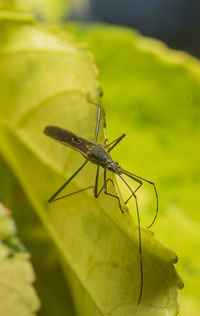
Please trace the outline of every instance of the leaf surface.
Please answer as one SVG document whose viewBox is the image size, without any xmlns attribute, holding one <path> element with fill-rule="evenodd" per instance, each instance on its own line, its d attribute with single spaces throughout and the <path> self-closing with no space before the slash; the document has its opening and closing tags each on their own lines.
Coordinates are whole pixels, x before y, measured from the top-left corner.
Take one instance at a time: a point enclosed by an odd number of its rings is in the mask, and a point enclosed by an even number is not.
<svg viewBox="0 0 200 316">
<path fill-rule="evenodd" d="M 43 128 L 48 125 L 55 125 L 65 128 L 93 142 L 96 123 L 97 107 L 87 101 L 88 92 L 92 99 L 97 100 L 98 92 L 97 71 L 91 55 L 68 35 L 58 31 L 45 28 L 35 22 L 17 19 L 13 20 L 11 16 L 6 19 L 4 14 L 1 23 L 5 31 L 1 33 L 0 72 L 2 105 L 0 112 L 0 132 L 1 154 L 9 165 L 25 190 L 32 206 L 50 235 L 59 251 L 64 272 L 69 282 L 77 315 L 109 315 L 113 316 L 126 315 L 175 315 L 178 309 L 177 302 L 177 285 L 180 289 L 183 285 L 173 266 L 177 259 L 176 253 L 155 239 L 150 231 L 142 228 L 142 239 L 144 274 L 144 287 L 141 305 L 137 305 L 140 289 L 140 271 L 138 247 L 138 228 L 129 214 L 121 214 L 116 200 L 103 194 L 96 200 L 93 196 L 93 192 L 86 191 L 55 203 L 48 204 L 47 200 L 76 170 L 84 161 L 80 154 L 55 142 L 43 135 Z M 88 164 L 67 188 L 66 192 L 73 192 L 94 183 L 96 167 Z M 103 143 L 103 123 L 102 121 L 98 141 Z M 109 186 L 110 192 L 114 192 L 114 188 Z M 102 184 L 102 175 L 99 186 Z"/>
<path fill-rule="evenodd" d="M 30 261 L 30 255 L 26 252 L 24 247 L 16 236 L 16 229 L 15 224 L 10 215 L 10 213 L 0 202 L 0 281 L 0 289 L 1 287 L 0 296 L 1 301 L 0 310 L 0 314 L 3 315 L 15 316 L 19 315 L 22 316 L 35 315 L 39 308 L 40 303 L 32 284 L 35 280 L 35 275 Z"/>
<path fill-rule="evenodd" d="M 112 141 L 125 131 L 126 137 L 111 155 L 125 168 L 156 183 L 159 196 L 159 213 L 157 221 L 152 228 L 160 239 L 173 247 L 179 254 L 178 268 L 185 282 L 184 290 L 180 292 L 180 315 L 185 316 L 189 314 L 197 315 L 200 308 L 200 297 L 199 286 L 200 280 L 199 253 L 200 231 L 199 224 L 200 214 L 199 210 L 200 172 L 199 164 L 200 156 L 199 146 L 200 130 L 199 126 L 200 116 L 200 66 L 199 61 L 186 53 L 169 49 L 162 43 L 156 40 L 144 37 L 135 31 L 122 27 L 114 27 L 107 25 L 71 25 L 66 28 L 74 32 L 79 39 L 87 42 L 90 50 L 94 53 L 100 72 L 100 79 L 104 92 L 103 102 L 107 116 L 107 137 Z M 142 223 L 149 224 L 154 213 L 155 203 L 153 192 L 145 184 L 138 193 L 140 205 Z"/>
</svg>

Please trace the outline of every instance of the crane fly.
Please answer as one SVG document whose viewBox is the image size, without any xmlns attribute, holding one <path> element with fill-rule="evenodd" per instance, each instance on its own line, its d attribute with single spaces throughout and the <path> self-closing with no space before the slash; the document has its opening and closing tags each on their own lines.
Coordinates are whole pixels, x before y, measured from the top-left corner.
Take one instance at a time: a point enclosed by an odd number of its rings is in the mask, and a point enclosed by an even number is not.
<svg viewBox="0 0 200 316">
<path fill-rule="evenodd" d="M 90 189 L 94 189 L 94 197 L 97 198 L 103 190 L 105 194 L 117 199 L 118 201 L 121 212 L 124 213 L 120 196 L 112 194 L 107 191 L 107 184 L 109 180 L 114 186 L 113 180 L 107 177 L 107 170 L 108 170 L 116 174 L 126 185 L 130 192 L 130 196 L 125 202 L 126 205 L 130 199 L 134 197 L 136 206 L 138 229 L 139 246 L 140 268 L 140 290 L 138 304 L 138 306 L 142 298 L 143 286 L 143 273 L 142 250 L 140 219 L 138 204 L 136 193 L 143 183 L 143 181 L 153 185 L 157 202 L 156 211 L 153 221 L 147 228 L 151 227 L 155 221 L 158 213 L 158 196 L 155 184 L 153 182 L 132 173 L 122 168 L 117 162 L 113 161 L 109 153 L 126 135 L 124 134 L 109 144 L 97 144 L 97 141 L 102 113 L 104 114 L 103 110 L 100 104 L 98 104 L 88 99 L 89 102 L 97 106 L 97 118 L 94 142 L 89 141 L 76 135 L 70 131 L 56 126 L 46 126 L 43 133 L 66 146 L 78 151 L 86 160 L 66 182 L 49 198 L 48 202 L 50 203 Z M 62 196 L 58 196 L 65 187 L 69 184 L 88 162 L 95 164 L 97 168 L 95 184 L 74 192 Z M 98 192 L 99 170 L 101 166 L 104 170 L 104 183 Z M 134 191 L 122 176 L 123 174 L 138 183 L 137 187 Z M 105 127 L 105 120 L 104 125 Z"/>
</svg>

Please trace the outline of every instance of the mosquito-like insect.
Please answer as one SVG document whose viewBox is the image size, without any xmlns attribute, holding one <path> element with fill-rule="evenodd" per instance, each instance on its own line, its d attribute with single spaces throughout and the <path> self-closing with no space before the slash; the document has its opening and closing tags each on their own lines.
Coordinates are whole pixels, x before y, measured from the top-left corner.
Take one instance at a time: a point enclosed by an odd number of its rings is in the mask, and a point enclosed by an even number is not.
<svg viewBox="0 0 200 316">
<path fill-rule="evenodd" d="M 151 181 L 129 172 L 119 166 L 118 162 L 113 161 L 109 153 L 125 136 L 125 134 L 123 134 L 118 138 L 109 144 L 96 144 L 98 136 L 101 118 L 101 114 L 104 113 L 101 105 L 94 102 L 89 99 L 89 102 L 97 106 L 97 117 L 94 143 L 88 141 L 76 135 L 69 131 L 56 126 L 47 126 L 44 130 L 44 134 L 71 148 L 80 152 L 86 159 L 86 160 L 66 182 L 49 198 L 48 202 L 50 203 L 70 196 L 84 191 L 90 189 L 94 189 L 94 197 L 98 198 L 103 189 L 105 194 L 117 199 L 119 204 L 120 209 L 124 214 L 121 201 L 119 196 L 107 192 L 107 184 L 109 180 L 114 186 L 113 180 L 107 177 L 107 170 L 109 170 L 117 175 L 125 184 L 131 193 L 129 197 L 125 202 L 126 205 L 131 198 L 134 196 L 136 207 L 138 226 L 139 247 L 140 263 L 140 290 L 138 304 L 140 303 L 143 290 L 143 267 L 142 256 L 141 235 L 140 220 L 138 204 L 136 193 L 143 183 L 143 181 L 147 182 L 152 185 L 153 185 L 157 202 L 156 211 L 153 221 L 147 228 L 151 227 L 155 221 L 158 213 L 158 196 L 155 184 Z M 83 168 L 89 161 L 97 165 L 95 185 L 87 187 L 77 191 L 58 197 L 61 192 L 74 178 Z M 104 183 L 102 187 L 98 192 L 99 169 L 101 166 L 104 170 Z M 122 174 L 127 176 L 139 184 L 135 190 L 132 189 L 122 176 Z"/>
</svg>

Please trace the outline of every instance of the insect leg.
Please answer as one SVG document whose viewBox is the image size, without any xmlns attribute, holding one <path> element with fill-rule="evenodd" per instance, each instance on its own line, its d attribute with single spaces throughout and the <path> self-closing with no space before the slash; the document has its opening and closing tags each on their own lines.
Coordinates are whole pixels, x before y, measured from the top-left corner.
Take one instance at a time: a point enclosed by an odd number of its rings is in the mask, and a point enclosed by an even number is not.
<svg viewBox="0 0 200 316">
<path fill-rule="evenodd" d="M 137 197 L 131 188 L 128 184 L 123 178 L 120 174 L 117 173 L 117 174 L 123 182 L 124 182 L 131 192 L 135 199 L 136 207 L 137 216 L 138 226 L 138 230 L 139 248 L 140 266 L 140 284 L 141 284 L 140 288 L 140 292 L 138 302 L 138 306 L 140 302 L 142 297 L 143 289 L 143 269 L 142 254 L 142 250 L 141 241 L 142 243 L 141 236 L 141 227 L 140 222 L 139 209 L 138 204 Z"/>
<path fill-rule="evenodd" d="M 132 176 L 125 173 L 123 173 L 135 181 L 139 183 L 139 185 L 135 190 L 134 192 L 133 190 L 133 192 L 126 201 L 125 204 L 127 204 L 129 200 L 130 200 L 133 195 L 134 197 L 134 195 L 142 185 L 143 183 L 143 182 L 135 177 Z"/>
<path fill-rule="evenodd" d="M 139 297 L 138 302 L 138 306 L 140 302 L 142 297 L 143 289 L 143 268 L 142 255 L 141 238 L 141 234 L 140 221 L 138 204 L 136 195 L 135 194 L 125 180 L 118 174 L 118 175 L 125 183 L 130 190 L 132 194 L 131 196 L 134 196 L 136 204 L 137 217 L 138 221 L 138 225 L 139 243 L 139 247 L 140 265 L 140 285 L 141 283 Z M 124 213 L 124 212 L 122 208 L 120 198 L 116 195 L 111 194 L 107 192 L 107 185 L 108 181 L 111 181 L 114 186 L 113 180 L 109 178 L 106 179 L 106 170 L 105 168 L 104 175 L 104 184 L 98 193 L 97 192 L 98 177 L 99 173 L 98 168 L 97 170 L 97 174 L 95 184 L 95 190 L 96 194 L 95 197 L 98 197 L 104 188 L 104 193 L 108 195 L 118 199 L 119 206 L 122 213 Z M 142 181 L 139 186 L 136 190 L 142 185 Z M 137 178 L 138 182 L 140 181 Z"/>
<path fill-rule="evenodd" d="M 107 184 L 109 180 L 113 185 L 114 187 L 114 183 L 112 179 L 108 178 L 106 180 L 106 169 L 104 172 L 104 183 L 100 190 L 99 191 L 98 193 L 98 183 L 99 171 L 99 167 L 98 165 L 97 170 L 95 183 L 94 190 L 94 194 L 95 198 L 98 198 L 101 193 L 103 190 L 104 188 L 104 193 L 113 197 L 117 198 L 119 203 L 120 209 L 122 212 L 123 213 L 124 213 L 123 208 L 122 210 L 121 203 L 119 197 L 108 193 L 107 190 Z"/>
<path fill-rule="evenodd" d="M 95 183 L 94 190 L 94 194 L 95 198 L 98 198 L 104 188 L 104 193 L 118 199 L 120 209 L 123 214 L 124 212 L 122 208 L 121 203 L 121 202 L 119 197 L 111 194 L 107 192 L 107 184 L 109 180 L 113 185 L 114 187 L 114 183 L 112 179 L 108 178 L 106 180 L 106 169 L 104 172 L 104 183 L 100 190 L 99 191 L 98 193 L 98 183 L 99 171 L 99 167 L 98 165 L 97 170 Z"/>
<path fill-rule="evenodd" d="M 139 181 L 139 179 L 148 183 L 152 185 L 153 185 L 157 203 L 156 204 L 156 212 L 152 222 L 147 228 L 150 228 L 154 223 L 157 217 L 158 213 L 158 195 L 156 187 L 154 183 L 155 182 L 153 182 L 141 177 L 127 171 L 121 168 L 120 167 L 120 171 L 129 177 L 133 179 L 133 177 L 136 182 L 136 177 Z"/>
<path fill-rule="evenodd" d="M 94 194 L 95 198 L 99 198 L 98 197 L 101 193 L 103 190 L 104 188 L 104 193 L 113 197 L 117 199 L 118 199 L 120 209 L 123 214 L 124 212 L 122 208 L 120 199 L 117 195 L 111 194 L 107 192 L 107 185 L 108 181 L 112 182 L 112 183 L 114 187 L 114 183 L 113 180 L 109 178 L 107 180 L 106 177 L 106 169 L 104 172 L 104 183 L 100 190 L 99 191 L 100 192 L 96 192 L 98 191 L 98 185 L 99 171 L 99 165 L 97 168 L 96 180 L 95 181 Z"/>
<path fill-rule="evenodd" d="M 87 99 L 88 101 L 89 102 L 94 105 L 97 106 L 97 116 L 96 125 L 95 132 L 94 143 L 96 144 L 98 136 L 100 124 L 101 118 L 101 113 L 103 114 L 104 124 L 104 128 L 105 126 L 105 114 L 104 110 L 100 104 L 96 103 L 90 99 L 89 94 Z"/>
<path fill-rule="evenodd" d="M 89 189 L 94 189 L 94 186 L 89 186 L 85 188 L 79 190 L 65 195 L 57 198 L 55 198 L 50 202 L 52 202 L 65 198 L 81 192 L 85 191 Z"/>
<path fill-rule="evenodd" d="M 99 170 L 99 166 L 97 166 L 97 170 L 95 183 L 94 190 L 94 197 L 97 198 L 98 198 L 98 197 L 104 188 L 105 186 L 105 184 L 103 184 L 103 185 L 99 191 L 98 193 L 98 186 Z M 114 185 L 113 180 L 109 178 L 107 180 L 106 178 L 106 183 L 109 181 L 111 181 L 114 187 Z"/>
<path fill-rule="evenodd" d="M 111 145 L 112 144 L 113 144 L 108 150 L 109 153 L 122 139 L 126 136 L 126 134 L 122 134 L 121 136 L 109 144 L 105 146 L 105 148 Z"/>
<path fill-rule="evenodd" d="M 143 184 L 142 181 L 136 189 L 135 188 L 134 194 L 137 192 L 142 185 Z M 132 193 L 127 200 L 126 199 L 125 204 L 127 204 L 129 200 L 130 200 L 133 195 Z"/>
<path fill-rule="evenodd" d="M 57 198 L 56 198 L 61 191 L 70 183 L 77 174 L 81 171 L 83 167 L 87 164 L 88 160 L 86 160 L 81 166 L 62 186 L 49 198 L 48 202 L 50 203 L 55 201 L 61 198 L 63 197 Z"/>
<path fill-rule="evenodd" d="M 104 187 L 104 192 L 105 194 L 115 198 L 118 200 L 119 206 L 120 209 L 123 214 L 124 212 L 124 210 L 123 210 L 119 196 L 111 194 L 107 192 L 107 182 L 109 181 L 113 182 L 112 183 L 114 187 L 114 183 L 113 180 L 109 178 L 107 180 L 106 177 L 106 170 L 105 168 L 104 175 L 104 184 L 100 191 L 99 192 L 98 196 L 100 194 Z"/>
<path fill-rule="evenodd" d="M 105 182 L 99 191 L 98 193 L 98 183 L 99 169 L 99 165 L 97 168 L 97 172 L 96 177 L 94 189 L 94 197 L 97 198 L 98 198 L 100 194 L 104 188 L 105 186 Z M 109 181 L 111 181 L 114 187 L 114 183 L 112 179 L 108 178 L 106 179 L 106 183 Z"/>
<path fill-rule="evenodd" d="M 99 194 L 97 193 L 98 189 L 98 185 L 99 171 L 99 166 L 97 166 L 97 170 L 95 182 L 94 191 L 94 197 L 97 198 Z"/>
<path fill-rule="evenodd" d="M 100 124 L 101 118 L 101 107 L 102 106 L 98 105 L 97 116 L 96 127 L 95 134 L 94 143 L 96 144 L 98 136 Z"/>
</svg>

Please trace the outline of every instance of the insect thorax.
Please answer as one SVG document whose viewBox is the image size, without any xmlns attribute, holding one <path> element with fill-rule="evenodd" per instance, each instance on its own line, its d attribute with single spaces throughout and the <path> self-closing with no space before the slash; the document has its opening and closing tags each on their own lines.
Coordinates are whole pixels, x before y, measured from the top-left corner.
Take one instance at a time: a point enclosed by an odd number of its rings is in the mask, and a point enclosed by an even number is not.
<svg viewBox="0 0 200 316">
<path fill-rule="evenodd" d="M 100 165 L 104 167 L 107 165 L 108 161 L 112 160 L 108 153 L 105 150 L 102 145 L 93 145 L 95 146 L 90 146 L 88 150 L 88 157 L 90 161 L 96 164 Z"/>
</svg>

